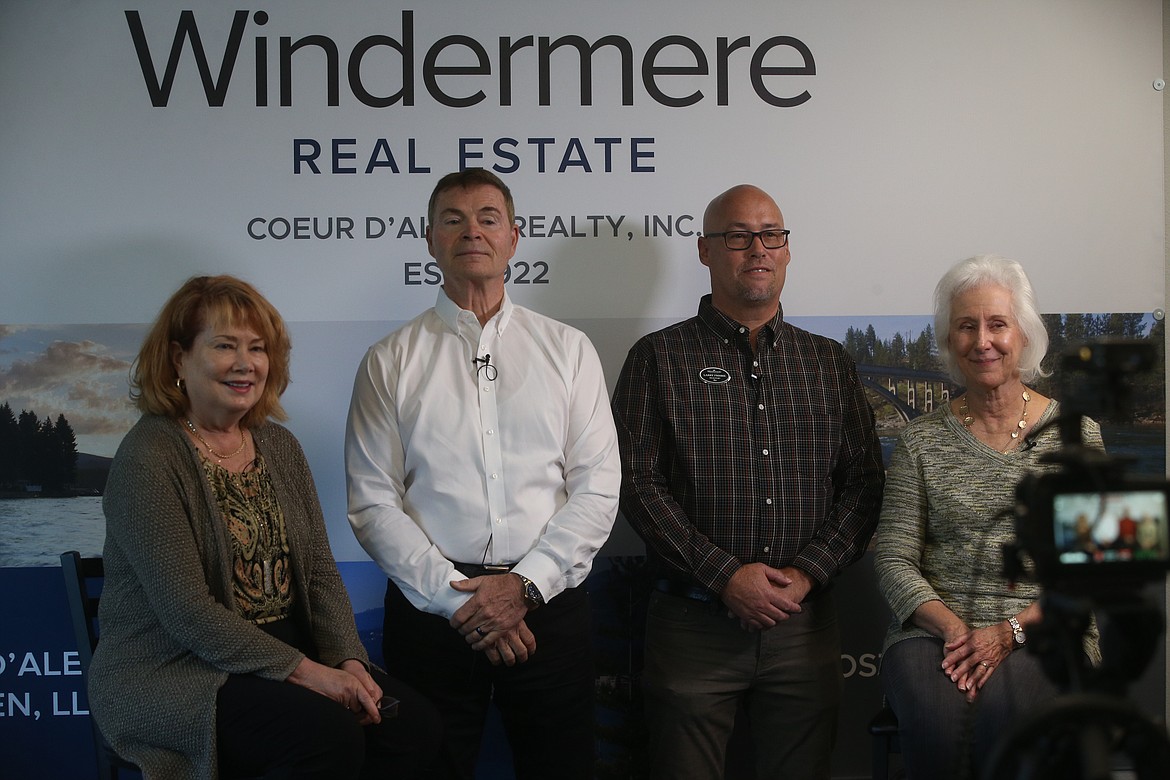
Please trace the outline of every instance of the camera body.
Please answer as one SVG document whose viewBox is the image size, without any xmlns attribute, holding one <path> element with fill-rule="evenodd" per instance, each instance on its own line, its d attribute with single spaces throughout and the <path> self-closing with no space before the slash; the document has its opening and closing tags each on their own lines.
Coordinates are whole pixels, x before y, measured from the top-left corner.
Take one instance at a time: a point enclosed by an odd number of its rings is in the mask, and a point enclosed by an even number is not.
<svg viewBox="0 0 1170 780">
<path fill-rule="evenodd" d="M 1127 411 L 1128 379 L 1134 374 L 1152 369 L 1156 356 L 1153 346 L 1145 342 L 1105 340 L 1078 347 L 1062 356 L 1065 375 L 1063 409 L 1059 422 L 1062 447 L 1042 460 L 1060 465 L 1055 472 L 1027 476 L 1017 485 L 1015 515 L 1018 548 L 1032 560 L 1034 576 L 1045 588 L 1076 595 L 1141 589 L 1148 582 L 1164 578 L 1170 567 L 1170 482 L 1128 477 L 1124 460 L 1084 446 L 1081 434 L 1081 416 L 1101 418 Z M 1014 565 L 1017 575 L 1023 564 Z"/>
<path fill-rule="evenodd" d="M 1019 546 L 1032 558 L 1036 579 L 1045 587 L 1074 595 L 1140 589 L 1145 583 L 1164 578 L 1170 567 L 1170 493 L 1165 482 L 1129 479 L 1108 461 L 1094 462 L 1099 453 L 1087 450 L 1057 473 L 1026 477 L 1017 487 L 1016 527 Z"/>
<path fill-rule="evenodd" d="M 1062 692 L 1053 702 L 1040 708 L 996 743 L 982 778 L 1019 777 L 1092 779 L 1110 776 L 1114 754 L 1127 753 L 1140 780 L 1170 777 L 1170 741 L 1165 728 L 1149 719 L 1125 696 L 1126 686 L 1140 676 L 1153 657 L 1164 629 L 1162 613 L 1143 593 L 1170 571 L 1170 482 L 1128 477 L 1125 461 L 1083 444 L 1082 417 L 1101 419 L 1127 411 L 1129 375 L 1152 368 L 1157 354 L 1148 342 L 1106 341 L 1081 346 L 1064 356 L 1065 381 L 1062 385 L 1061 448 L 1040 458 L 1057 469 L 1025 477 L 1016 487 L 1015 522 L 1016 542 L 1005 547 L 1005 575 L 1013 581 L 1029 575 L 1040 583 L 1042 619 L 1028 629 L 1028 649 L 1037 656 L 1045 673 Z M 1092 664 L 1083 642 L 1096 625 L 1099 634 L 1100 664 Z M 1026 448 L 1044 431 L 1038 429 L 1025 439 Z"/>
</svg>

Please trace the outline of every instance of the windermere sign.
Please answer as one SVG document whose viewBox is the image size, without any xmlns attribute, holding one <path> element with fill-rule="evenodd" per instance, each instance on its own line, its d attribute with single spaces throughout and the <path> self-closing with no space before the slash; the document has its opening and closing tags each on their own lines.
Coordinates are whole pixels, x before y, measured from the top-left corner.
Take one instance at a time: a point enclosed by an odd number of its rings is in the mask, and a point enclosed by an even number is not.
<svg viewBox="0 0 1170 780">
<path fill-rule="evenodd" d="M 415 106 L 419 94 L 416 75 L 417 53 L 426 47 L 421 63 L 421 80 L 427 97 L 441 105 L 454 108 L 473 107 L 489 99 L 484 86 L 492 89 L 499 106 L 512 106 L 515 71 L 535 68 L 537 106 L 552 106 L 554 72 L 574 68 L 570 52 L 578 52 L 579 106 L 593 105 L 594 57 L 617 58 L 622 107 L 636 105 L 635 64 L 640 65 L 640 82 L 647 98 L 666 107 L 685 108 L 707 99 L 704 89 L 691 86 L 696 78 L 714 90 L 716 105 L 729 106 L 731 77 L 748 79 L 755 95 L 766 104 L 783 108 L 798 107 L 812 98 L 809 90 L 796 87 L 789 77 L 812 77 L 817 73 L 813 54 L 806 44 L 793 36 L 772 36 L 753 47 L 751 36 L 718 36 L 707 46 L 687 36 L 669 35 L 656 39 L 639 54 L 630 38 L 608 34 L 591 42 L 578 35 L 501 37 L 486 43 L 465 34 L 447 34 L 429 44 L 416 40 L 413 10 L 402 10 L 398 35 L 372 34 L 346 46 L 326 35 L 278 36 L 276 66 L 280 107 L 294 105 L 294 54 L 300 67 L 321 67 L 322 60 L 327 74 L 325 101 L 328 106 L 340 106 L 342 54 L 347 47 L 345 84 L 358 102 L 370 107 Z M 238 63 L 245 36 L 251 34 L 255 106 L 269 106 L 270 39 L 265 28 L 273 18 L 266 11 L 236 10 L 215 75 L 194 11 L 180 11 L 165 65 L 160 67 L 165 31 L 153 30 L 154 46 L 137 10 L 126 10 L 125 15 L 151 104 L 167 108 L 184 49 L 188 47 L 200 75 L 208 107 L 223 106 Z"/>
</svg>

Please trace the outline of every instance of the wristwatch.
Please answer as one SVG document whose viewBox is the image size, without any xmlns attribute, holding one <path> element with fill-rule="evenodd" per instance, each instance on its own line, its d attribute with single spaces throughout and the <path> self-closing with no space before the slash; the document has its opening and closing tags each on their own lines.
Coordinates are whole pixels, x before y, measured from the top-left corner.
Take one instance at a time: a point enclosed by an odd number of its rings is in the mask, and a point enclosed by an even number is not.
<svg viewBox="0 0 1170 780">
<path fill-rule="evenodd" d="M 1025 644 L 1026 636 L 1016 616 L 1008 617 L 1008 622 L 1013 633 L 1013 638 L 1016 645 L 1021 646 Z"/>
<path fill-rule="evenodd" d="M 534 609 L 544 604 L 544 598 L 535 583 L 526 577 L 517 573 L 522 585 L 524 600 L 530 609 Z"/>
</svg>

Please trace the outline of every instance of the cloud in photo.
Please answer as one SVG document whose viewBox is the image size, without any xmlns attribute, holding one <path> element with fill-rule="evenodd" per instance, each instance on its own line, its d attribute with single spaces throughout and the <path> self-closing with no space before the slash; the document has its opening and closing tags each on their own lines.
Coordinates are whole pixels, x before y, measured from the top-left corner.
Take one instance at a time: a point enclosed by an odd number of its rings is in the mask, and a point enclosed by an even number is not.
<svg viewBox="0 0 1170 780">
<path fill-rule="evenodd" d="M 0 324 L 0 403 L 8 403 L 15 415 L 25 410 L 36 414 L 39 419 L 54 419 L 63 414 L 76 434 L 79 451 L 110 457 L 121 438 L 139 415 L 128 399 L 128 376 L 142 333 L 142 326 L 96 325 L 17 326 Z"/>
</svg>

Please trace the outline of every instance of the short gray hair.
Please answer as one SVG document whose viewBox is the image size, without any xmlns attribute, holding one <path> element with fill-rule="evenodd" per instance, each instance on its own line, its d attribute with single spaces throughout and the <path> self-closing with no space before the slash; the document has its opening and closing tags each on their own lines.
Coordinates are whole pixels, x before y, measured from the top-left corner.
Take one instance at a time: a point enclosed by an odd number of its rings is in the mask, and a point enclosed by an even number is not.
<svg viewBox="0 0 1170 780">
<path fill-rule="evenodd" d="M 1019 367 L 1022 381 L 1028 383 L 1051 374 L 1042 369 L 1041 363 L 1048 351 L 1049 339 L 1030 280 L 1019 262 L 996 255 L 978 255 L 959 262 L 942 277 L 935 290 L 934 297 L 935 337 L 939 355 L 949 375 L 962 385 L 966 381 L 958 367 L 958 361 L 949 346 L 950 323 L 954 298 L 967 290 L 987 284 L 993 284 L 1007 289 L 1011 295 L 1013 313 L 1026 342 L 1020 356 Z"/>
</svg>

